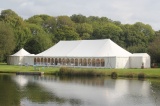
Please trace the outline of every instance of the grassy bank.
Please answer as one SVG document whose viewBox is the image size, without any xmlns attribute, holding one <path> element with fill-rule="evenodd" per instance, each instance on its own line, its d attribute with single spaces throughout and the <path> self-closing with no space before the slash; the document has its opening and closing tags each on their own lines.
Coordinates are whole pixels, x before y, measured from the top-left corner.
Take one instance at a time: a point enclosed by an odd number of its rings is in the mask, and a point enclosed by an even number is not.
<svg viewBox="0 0 160 106">
<path fill-rule="evenodd" d="M 2 64 L 1 62 L 0 67 L 0 73 L 9 73 L 24 72 L 45 72 L 45 74 L 56 74 L 59 70 L 58 66 L 57 69 L 55 66 L 54 68 L 52 67 L 40 67 L 26 66 L 22 66 L 10 65 Z"/>
<path fill-rule="evenodd" d="M 117 74 L 117 77 L 123 77 L 134 78 L 138 78 L 139 76 L 147 78 L 160 78 L 160 70 L 159 68 L 145 69 L 111 69 L 95 68 L 68 68 L 64 67 L 60 68 L 56 67 L 41 67 L 25 66 L 18 66 L 2 64 L 1 62 L 0 67 L 0 73 L 8 73 L 25 72 L 36 72 L 36 71 L 40 72 L 44 72 L 44 74 L 54 74 L 74 76 L 111 76 L 113 72 Z"/>
<path fill-rule="evenodd" d="M 95 68 L 90 69 L 76 68 L 61 68 L 59 72 L 60 74 L 65 75 L 83 76 L 112 76 L 112 74 L 117 74 L 117 77 L 121 77 L 134 78 L 142 77 L 149 78 L 160 78 L 160 70 L 159 68 L 149 69 L 93 69 Z"/>
</svg>

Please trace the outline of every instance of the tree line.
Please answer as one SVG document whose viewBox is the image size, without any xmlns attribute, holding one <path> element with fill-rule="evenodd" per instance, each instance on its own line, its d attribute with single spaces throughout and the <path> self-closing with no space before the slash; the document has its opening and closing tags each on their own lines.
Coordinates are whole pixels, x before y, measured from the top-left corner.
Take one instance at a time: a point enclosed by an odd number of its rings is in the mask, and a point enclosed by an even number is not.
<svg viewBox="0 0 160 106">
<path fill-rule="evenodd" d="M 133 24 L 123 24 L 118 21 L 114 21 L 105 17 L 89 16 L 89 17 L 79 14 L 74 14 L 71 16 L 59 16 L 55 17 L 44 14 L 39 15 L 35 15 L 27 19 L 23 19 L 16 13 L 10 9 L 2 10 L 0 16 L 0 61 L 5 62 L 8 55 L 10 55 L 16 52 L 22 48 L 26 49 L 29 53 L 35 54 L 39 53 L 47 49 L 55 44 L 61 40 L 73 40 L 96 39 L 110 39 L 125 49 L 132 53 L 142 53 L 146 52 L 150 54 L 152 58 L 152 62 L 160 62 L 160 50 L 159 46 L 160 40 L 160 31 L 154 31 L 149 24 L 145 24 L 141 22 L 137 22 Z"/>
</svg>

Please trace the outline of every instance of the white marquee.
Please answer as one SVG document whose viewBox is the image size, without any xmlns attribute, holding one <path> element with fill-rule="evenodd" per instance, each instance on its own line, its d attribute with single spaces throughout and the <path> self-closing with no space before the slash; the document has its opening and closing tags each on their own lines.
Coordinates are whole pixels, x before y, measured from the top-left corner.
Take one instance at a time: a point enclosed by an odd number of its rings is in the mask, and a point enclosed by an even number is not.
<svg viewBox="0 0 160 106">
<path fill-rule="evenodd" d="M 150 68 L 150 57 L 148 54 L 144 53 L 139 53 L 133 54 L 127 51 L 109 39 L 101 39 L 97 40 L 79 40 L 65 41 L 61 41 L 56 44 L 50 48 L 36 55 L 32 55 L 23 53 L 25 58 L 24 59 L 25 63 L 27 63 L 31 65 L 35 65 L 46 66 L 46 65 L 53 66 L 59 66 L 78 67 L 87 67 L 106 68 L 141 68 L 143 62 L 144 69 L 145 68 Z M 21 56 L 22 55 L 18 56 L 21 57 Z"/>
</svg>

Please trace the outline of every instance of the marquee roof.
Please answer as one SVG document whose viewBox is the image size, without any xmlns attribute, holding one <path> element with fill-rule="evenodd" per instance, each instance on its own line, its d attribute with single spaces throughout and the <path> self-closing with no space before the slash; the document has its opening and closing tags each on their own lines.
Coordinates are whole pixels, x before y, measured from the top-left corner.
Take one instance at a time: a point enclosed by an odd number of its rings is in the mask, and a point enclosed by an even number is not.
<svg viewBox="0 0 160 106">
<path fill-rule="evenodd" d="M 30 55 L 30 53 L 26 51 L 26 50 L 22 48 L 22 49 L 19 50 L 19 51 L 12 55 L 10 56 L 23 56 Z"/>
<path fill-rule="evenodd" d="M 37 56 L 54 57 L 106 57 L 117 56 L 124 57 L 132 55 L 132 54 L 121 47 L 112 41 L 113 40 L 107 39 L 101 39 L 99 40 L 83 40 L 65 41 L 60 41 L 56 44 L 47 50 L 43 52 L 36 55 Z"/>
</svg>

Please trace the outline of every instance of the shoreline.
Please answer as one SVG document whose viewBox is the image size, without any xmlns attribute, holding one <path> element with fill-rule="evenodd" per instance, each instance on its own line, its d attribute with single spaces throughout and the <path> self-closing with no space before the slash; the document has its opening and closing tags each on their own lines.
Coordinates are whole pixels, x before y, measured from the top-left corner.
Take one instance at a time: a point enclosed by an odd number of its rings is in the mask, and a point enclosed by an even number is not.
<svg viewBox="0 0 160 106">
<path fill-rule="evenodd" d="M 160 77 L 160 68 L 141 69 L 109 69 L 91 68 L 78 68 L 60 67 L 38 67 L 36 68 L 32 66 L 16 66 L 12 65 L 0 64 L 0 73 L 15 74 L 20 72 L 25 73 L 31 73 L 31 75 L 35 73 L 43 73 L 43 75 L 51 75 L 68 76 L 77 76 L 96 77 L 112 77 L 112 75 L 113 71 L 116 75 L 116 78 L 140 78 L 138 77 L 146 78 L 150 78 L 159 79 Z"/>
</svg>

